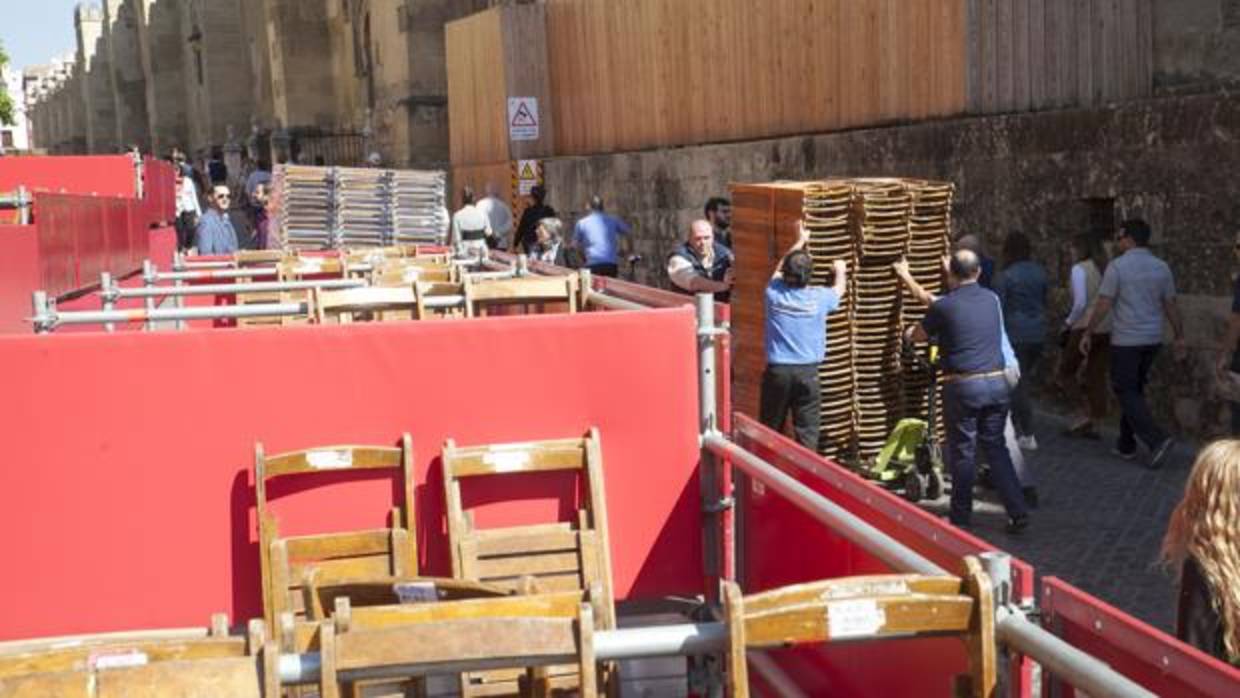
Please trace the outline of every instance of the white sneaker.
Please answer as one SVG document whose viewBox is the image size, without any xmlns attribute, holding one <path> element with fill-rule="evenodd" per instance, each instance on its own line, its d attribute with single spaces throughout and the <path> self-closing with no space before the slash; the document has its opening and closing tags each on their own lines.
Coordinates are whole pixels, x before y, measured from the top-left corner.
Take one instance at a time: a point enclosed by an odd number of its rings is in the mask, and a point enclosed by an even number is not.
<svg viewBox="0 0 1240 698">
<path fill-rule="evenodd" d="M 1017 438 L 1018 445 L 1022 450 L 1035 451 L 1038 449 L 1036 438 L 1033 434 L 1026 436 L 1021 436 Z"/>
</svg>

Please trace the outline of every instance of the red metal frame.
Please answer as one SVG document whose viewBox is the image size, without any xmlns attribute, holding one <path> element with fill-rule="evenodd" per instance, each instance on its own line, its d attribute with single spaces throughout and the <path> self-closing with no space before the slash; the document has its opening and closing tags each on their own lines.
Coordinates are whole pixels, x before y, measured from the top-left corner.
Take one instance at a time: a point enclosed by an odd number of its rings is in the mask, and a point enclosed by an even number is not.
<svg viewBox="0 0 1240 698">
<path fill-rule="evenodd" d="M 1112 668 L 1158 695 L 1185 698 L 1235 696 L 1240 695 L 1240 669 L 1217 660 L 1055 577 L 1042 579 L 1041 607 L 1046 628 L 1073 645 L 1109 664 Z M 1043 673 L 1043 696 L 1062 696 L 1070 698 L 1076 694 L 1073 688 L 1056 677 Z"/>
<path fill-rule="evenodd" d="M 38 193 L 34 197 L 34 213 L 39 242 L 40 281 L 39 288 L 54 296 L 64 295 L 99 282 L 100 272 L 107 271 L 117 277 L 125 276 L 138 268 L 149 253 L 150 235 L 140 201 L 127 198 Z"/>
</svg>

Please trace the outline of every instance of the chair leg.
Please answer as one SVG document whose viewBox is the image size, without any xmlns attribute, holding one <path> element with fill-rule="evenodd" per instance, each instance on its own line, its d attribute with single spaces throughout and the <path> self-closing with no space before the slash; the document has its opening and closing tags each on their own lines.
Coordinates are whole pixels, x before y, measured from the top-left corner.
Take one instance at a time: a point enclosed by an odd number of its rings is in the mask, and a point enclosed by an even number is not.
<svg viewBox="0 0 1240 698">
<path fill-rule="evenodd" d="M 727 662 L 727 673 L 728 691 L 731 698 L 748 698 L 749 692 L 746 652 L 746 640 L 743 611 L 743 599 L 739 586 L 734 582 L 728 581 L 723 584 L 724 609 L 729 636 Z"/>
</svg>

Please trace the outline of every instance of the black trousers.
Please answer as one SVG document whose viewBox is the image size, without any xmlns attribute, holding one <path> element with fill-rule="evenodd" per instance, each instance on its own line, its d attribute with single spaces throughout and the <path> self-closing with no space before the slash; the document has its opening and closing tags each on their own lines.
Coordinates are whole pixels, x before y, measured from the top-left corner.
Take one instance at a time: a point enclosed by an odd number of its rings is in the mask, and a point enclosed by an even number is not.
<svg viewBox="0 0 1240 698">
<path fill-rule="evenodd" d="M 601 263 L 586 266 L 593 275 L 614 278 L 618 278 L 619 268 L 618 264 Z"/>
<path fill-rule="evenodd" d="M 820 420 L 820 402 L 821 396 L 816 364 L 800 365 L 767 365 L 762 377 L 760 403 L 760 422 L 777 431 L 782 431 L 786 416 L 791 410 L 795 437 L 798 443 L 813 451 L 817 450 L 821 425 Z"/>
</svg>

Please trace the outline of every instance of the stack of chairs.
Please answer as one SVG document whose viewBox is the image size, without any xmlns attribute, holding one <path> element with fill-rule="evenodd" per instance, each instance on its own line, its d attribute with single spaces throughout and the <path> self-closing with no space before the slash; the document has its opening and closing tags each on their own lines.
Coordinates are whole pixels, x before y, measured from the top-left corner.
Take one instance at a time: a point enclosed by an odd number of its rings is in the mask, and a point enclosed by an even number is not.
<svg viewBox="0 0 1240 698">
<path fill-rule="evenodd" d="M 426 695 L 426 676 L 458 675 L 463 696 L 619 695 L 619 676 L 612 663 L 597 659 L 595 633 L 616 628 L 599 433 L 594 428 L 581 438 L 461 447 L 449 439 L 442 450 L 444 492 L 453 578 L 419 577 L 413 510 L 413 443 L 406 433 L 397 446 L 326 446 L 268 456 L 260 443 L 255 448 L 255 478 L 265 619 L 250 621 L 246 636 L 229 635 L 227 617 L 215 616 L 209 631 L 160 631 L 0 643 L 0 698 L 63 696 L 67 698 L 264 698 L 311 693 L 328 698 L 396 689 L 408 695 Z M 965 642 L 969 673 L 957 677 L 956 695 L 992 696 L 997 682 L 992 584 L 974 558 L 963 559 L 964 576 L 880 575 L 809 582 L 744 595 L 734 582 L 723 583 L 720 615 L 727 637 L 723 654 L 729 696 L 748 697 L 747 651 L 779 651 L 807 645 L 954 636 Z M 270 482 L 346 470 L 395 472 L 401 485 L 388 527 L 290 537 L 270 507 Z M 557 471 L 575 474 L 581 480 L 580 505 L 574 521 L 491 528 L 476 527 L 461 493 L 464 482 L 477 478 L 517 478 Z M 318 653 L 318 678 L 282 679 L 281 654 Z"/>
</svg>

